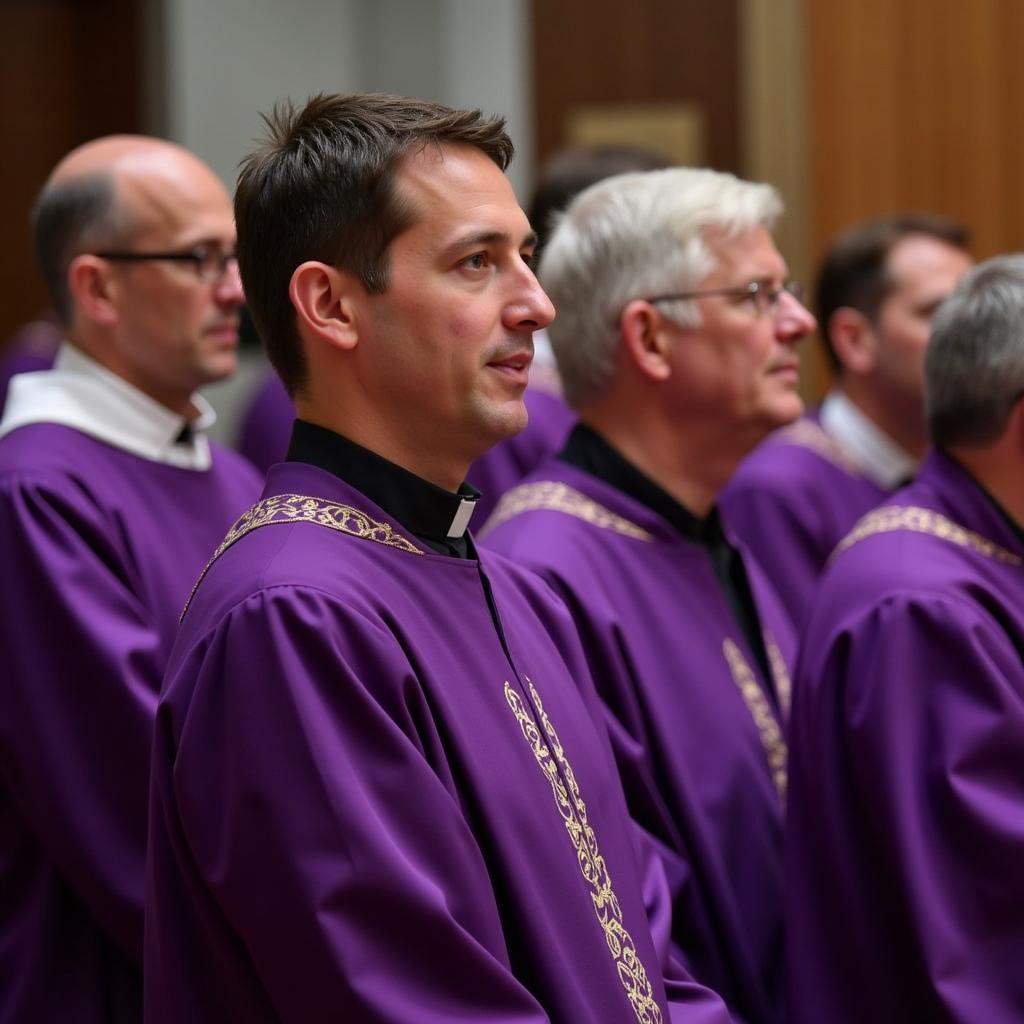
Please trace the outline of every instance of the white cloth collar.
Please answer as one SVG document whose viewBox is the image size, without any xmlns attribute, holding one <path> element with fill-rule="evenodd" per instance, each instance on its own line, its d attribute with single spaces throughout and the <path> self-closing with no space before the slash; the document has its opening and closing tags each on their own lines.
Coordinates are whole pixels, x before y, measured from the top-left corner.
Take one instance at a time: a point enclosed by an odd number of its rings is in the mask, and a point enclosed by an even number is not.
<svg viewBox="0 0 1024 1024">
<path fill-rule="evenodd" d="M 0 428 L 0 437 L 28 424 L 51 423 L 70 427 L 104 442 L 149 460 L 191 470 L 208 470 L 212 462 L 209 443 L 203 432 L 215 422 L 216 414 L 207 401 L 197 393 L 190 399 L 200 415 L 192 422 L 171 411 L 104 367 L 66 341 L 58 351 L 53 369 L 13 376 Z M 191 426 L 192 436 L 188 442 L 175 443 L 186 425 Z"/>
<path fill-rule="evenodd" d="M 849 455 L 869 479 L 886 490 L 893 490 L 917 472 L 918 462 L 898 445 L 871 420 L 842 391 L 833 391 L 825 399 L 821 407 L 820 416 L 822 427 Z"/>
</svg>

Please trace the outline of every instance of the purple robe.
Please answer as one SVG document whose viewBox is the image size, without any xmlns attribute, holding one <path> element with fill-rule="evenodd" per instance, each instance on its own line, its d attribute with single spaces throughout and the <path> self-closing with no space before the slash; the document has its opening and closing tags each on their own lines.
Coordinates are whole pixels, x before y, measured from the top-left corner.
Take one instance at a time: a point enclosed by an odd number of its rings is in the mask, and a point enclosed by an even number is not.
<svg viewBox="0 0 1024 1024">
<path fill-rule="evenodd" d="M 787 844 L 789 975 L 795 1024 L 912 1022 L 1008 1024 L 1024 1019 L 1024 544 L 996 507 L 949 457 L 933 451 L 914 482 L 856 524 L 824 577 L 804 634 L 795 678 L 789 830 Z"/>
<path fill-rule="evenodd" d="M 793 622 L 799 627 L 811 605 L 817 581 L 831 553 L 856 521 L 886 498 L 890 493 L 864 475 L 812 415 L 772 435 L 744 460 L 721 495 L 720 507 L 724 521 L 752 552 L 773 583 Z"/>
<path fill-rule="evenodd" d="M 111 1024 L 141 1019 L 142 905 L 147 808 L 147 781 L 157 694 L 182 607 L 192 585 L 226 527 L 259 490 L 256 472 L 234 453 L 214 448 L 212 469 L 200 472 L 148 461 L 63 426 L 36 423 L 0 438 L 0 558 L 7 590 L 0 611 L 0 646 L 4 660 L 0 697 L 0 1015 L 2 1024 L 68 1021 L 77 1024 Z"/>
<path fill-rule="evenodd" d="M 553 458 L 504 498 L 482 542 L 543 576 L 566 602 L 579 629 L 598 690 L 606 708 L 613 743 L 632 816 L 657 838 L 675 892 L 673 937 L 692 975 L 722 995 L 733 1010 L 751 1023 L 782 1019 L 782 826 L 786 746 L 777 694 L 788 707 L 787 660 L 793 655 L 792 627 L 776 595 L 748 556 L 744 560 L 776 679 L 765 681 L 722 592 L 705 549 L 688 541 L 660 515 L 585 471 Z"/>
<path fill-rule="evenodd" d="M 267 374 L 255 393 L 248 408 L 244 414 L 236 447 L 238 451 L 264 473 L 272 465 L 283 460 L 287 451 L 292 427 L 297 414 L 295 408 L 276 372 Z"/>
<path fill-rule="evenodd" d="M 518 483 L 537 466 L 562 448 L 576 419 L 575 413 L 567 406 L 562 398 L 539 387 L 531 387 L 525 392 L 524 399 L 529 417 L 527 425 L 522 432 L 496 445 L 473 463 L 467 476 L 468 481 L 481 491 L 473 521 L 480 527 L 486 522 L 502 495 Z"/>
<path fill-rule="evenodd" d="M 682 975 L 670 984 L 668 1006 L 639 878 L 638 833 L 629 821 L 594 701 L 571 680 L 586 669 L 570 619 L 539 583 L 495 555 L 478 561 L 440 556 L 407 537 L 392 519 L 337 477 L 310 464 L 286 463 L 271 468 L 264 499 L 234 529 L 189 604 L 162 691 L 154 749 L 146 935 L 146 1021 L 357 1022 L 361 1024 L 473 1021 L 572 1024 L 728 1020 L 720 1001 Z"/>
</svg>

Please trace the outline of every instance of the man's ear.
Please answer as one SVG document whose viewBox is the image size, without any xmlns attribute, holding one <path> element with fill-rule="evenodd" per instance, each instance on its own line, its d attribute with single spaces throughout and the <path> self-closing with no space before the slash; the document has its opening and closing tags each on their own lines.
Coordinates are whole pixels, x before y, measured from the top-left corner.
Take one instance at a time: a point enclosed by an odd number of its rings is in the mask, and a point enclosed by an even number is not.
<svg viewBox="0 0 1024 1024">
<path fill-rule="evenodd" d="M 83 254 L 73 258 L 68 266 L 66 280 L 75 307 L 79 314 L 92 322 L 108 327 L 116 324 L 120 317 L 119 300 L 123 285 L 112 272 L 110 264 L 102 258 L 89 254 Z"/>
<path fill-rule="evenodd" d="M 861 312 L 851 307 L 840 307 L 833 312 L 824 328 L 839 361 L 844 370 L 859 376 L 870 373 L 876 366 L 878 354 L 878 336 L 873 323 Z"/>
<path fill-rule="evenodd" d="M 311 335 L 336 348 L 346 350 L 354 349 L 358 341 L 358 328 L 354 295 L 355 281 L 351 276 L 331 266 L 315 261 L 307 261 L 295 269 L 290 282 L 289 296 L 301 324 L 305 325 L 305 334 Z"/>
<path fill-rule="evenodd" d="M 672 371 L 670 357 L 671 343 L 664 328 L 665 322 L 660 313 L 649 303 L 644 300 L 632 300 L 622 311 L 619 322 L 621 343 L 625 357 L 646 377 L 654 382 L 668 379 Z"/>
</svg>

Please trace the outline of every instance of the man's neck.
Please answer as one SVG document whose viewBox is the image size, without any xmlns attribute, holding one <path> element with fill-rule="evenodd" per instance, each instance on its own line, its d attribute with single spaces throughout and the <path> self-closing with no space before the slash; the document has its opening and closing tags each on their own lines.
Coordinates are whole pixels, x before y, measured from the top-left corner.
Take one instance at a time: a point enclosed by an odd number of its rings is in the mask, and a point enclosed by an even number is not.
<svg viewBox="0 0 1024 1024">
<path fill-rule="evenodd" d="M 1000 506 L 1003 511 L 1020 529 L 1024 529 L 1024 463 L 1019 455 L 1012 452 L 1005 441 L 989 447 L 981 448 L 961 446 L 952 446 L 947 449 L 949 455 L 973 476 L 976 480 Z"/>
<path fill-rule="evenodd" d="M 388 432 L 384 431 L 354 415 L 334 415 L 315 408 L 300 396 L 296 396 L 295 402 L 298 418 L 336 433 L 387 461 L 448 492 L 456 493 L 465 480 L 471 460 L 455 456 L 448 452 L 438 452 L 426 447 L 421 437 L 418 445 L 402 444 Z"/>
<path fill-rule="evenodd" d="M 68 338 L 70 344 L 105 369 L 138 390 L 176 415 L 180 416 L 191 422 L 197 419 L 200 414 L 193 401 L 193 391 L 184 392 L 176 388 L 163 386 L 157 382 L 143 380 L 127 366 L 111 355 L 110 347 L 87 337 L 75 335 Z"/>
<path fill-rule="evenodd" d="M 621 416 L 595 406 L 580 410 L 580 420 L 598 433 L 642 472 L 699 519 L 708 515 L 742 457 L 731 450 L 727 451 L 709 431 L 703 432 L 663 424 L 659 418 L 651 415 Z"/>
<path fill-rule="evenodd" d="M 907 408 L 905 403 L 889 400 L 872 387 L 858 380 L 843 380 L 838 387 L 859 411 L 910 457 L 919 461 L 927 451 L 928 441 L 924 428 L 924 414 L 921 408 Z"/>
</svg>

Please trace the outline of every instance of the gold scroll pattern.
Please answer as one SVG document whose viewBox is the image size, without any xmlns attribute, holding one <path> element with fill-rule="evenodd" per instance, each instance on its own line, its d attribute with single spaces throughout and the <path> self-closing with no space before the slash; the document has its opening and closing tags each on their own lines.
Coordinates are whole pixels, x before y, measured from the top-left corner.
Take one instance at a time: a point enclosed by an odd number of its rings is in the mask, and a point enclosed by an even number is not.
<svg viewBox="0 0 1024 1024">
<path fill-rule="evenodd" d="M 269 497 L 258 502 L 236 520 L 196 581 L 182 612 L 183 618 L 199 586 L 212 565 L 231 546 L 253 530 L 269 525 L 308 522 L 417 555 L 423 555 L 424 551 L 386 522 L 377 521 L 354 507 L 310 496 L 295 494 L 284 494 Z"/>
<path fill-rule="evenodd" d="M 908 531 L 928 534 L 973 551 L 1001 563 L 1013 566 L 1022 566 L 1024 559 L 983 536 L 930 509 L 912 506 L 886 506 L 875 510 L 862 517 L 832 553 L 830 561 L 860 541 L 877 534 L 899 531 Z"/>
<path fill-rule="evenodd" d="M 568 514 L 591 524 L 640 541 L 652 541 L 653 537 L 648 531 L 606 508 L 579 491 L 561 482 L 549 481 L 540 481 L 517 486 L 504 495 L 480 532 L 481 537 L 509 519 L 527 511 L 548 510 Z"/>
<path fill-rule="evenodd" d="M 527 678 L 530 694 L 540 718 L 540 726 L 527 709 L 519 693 L 506 681 L 504 685 L 505 697 L 543 773 L 551 786 L 556 806 L 575 849 L 581 872 L 590 889 L 594 908 L 620 979 L 638 1021 L 642 1024 L 659 1024 L 664 1018 L 654 997 L 651 985 L 632 938 L 623 922 L 623 914 L 604 859 L 601 853 L 573 772 L 554 728 L 547 716 L 533 683 Z"/>
<path fill-rule="evenodd" d="M 787 786 L 787 766 L 788 750 L 781 728 L 761 687 L 738 646 L 733 640 L 726 638 L 722 645 L 723 654 L 731 672 L 734 681 L 755 723 L 765 754 L 770 774 L 779 796 L 780 802 L 785 806 Z"/>
<path fill-rule="evenodd" d="M 771 632 L 766 630 L 764 634 L 764 640 L 781 712 L 784 720 L 788 721 L 790 716 L 792 697 L 792 683 L 785 660 Z"/>
</svg>

